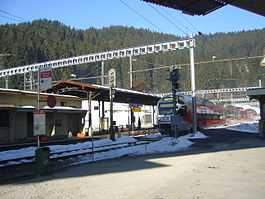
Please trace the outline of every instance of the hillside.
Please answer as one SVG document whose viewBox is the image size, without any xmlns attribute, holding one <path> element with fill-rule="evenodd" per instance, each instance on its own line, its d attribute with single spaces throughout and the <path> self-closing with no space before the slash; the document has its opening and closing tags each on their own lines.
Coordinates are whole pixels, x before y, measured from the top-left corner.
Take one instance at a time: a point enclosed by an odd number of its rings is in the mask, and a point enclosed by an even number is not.
<svg viewBox="0 0 265 199">
<path fill-rule="evenodd" d="M 56 21 L 38 20 L 31 23 L 24 23 L 16 25 L 4 25 L 0 26 L 0 53 L 13 53 L 13 57 L 0 57 L 0 68 L 11 67 L 50 60 L 102 51 L 155 43 L 182 39 L 171 35 L 158 33 L 143 29 L 136 29 L 132 27 L 113 26 L 101 29 L 92 28 L 85 30 L 76 30 Z M 197 36 L 196 41 L 195 58 L 196 62 L 200 61 L 209 60 L 215 55 L 218 59 L 261 55 L 265 46 L 265 29 L 260 30 L 227 33 L 218 33 L 209 35 Z M 196 65 L 196 71 L 197 85 L 198 89 L 225 87 L 243 86 L 252 84 L 256 82 L 258 78 L 263 78 L 264 70 L 259 67 L 259 59 L 253 59 L 234 62 L 216 63 Z M 188 50 L 167 53 L 156 55 L 150 55 L 139 57 L 133 64 L 135 69 L 141 69 L 158 67 L 158 65 L 168 65 L 185 63 L 189 63 L 189 57 Z M 144 84 L 144 89 L 156 92 L 166 92 L 170 90 L 170 85 L 168 81 L 168 70 L 163 69 L 152 72 L 138 73 L 135 74 L 135 84 Z M 58 70 L 54 73 L 54 79 L 68 78 L 71 73 L 75 73 L 79 77 L 100 75 L 100 63 L 95 63 Z M 105 63 L 106 71 L 113 66 L 117 69 L 118 79 L 118 86 L 128 88 L 128 70 L 129 64 L 128 59 L 121 59 L 109 61 Z M 182 90 L 189 90 L 189 72 L 188 67 L 183 67 L 181 74 L 182 80 L 181 82 Z M 13 87 L 19 87 L 18 83 L 21 77 L 12 78 L 13 82 Z"/>
</svg>

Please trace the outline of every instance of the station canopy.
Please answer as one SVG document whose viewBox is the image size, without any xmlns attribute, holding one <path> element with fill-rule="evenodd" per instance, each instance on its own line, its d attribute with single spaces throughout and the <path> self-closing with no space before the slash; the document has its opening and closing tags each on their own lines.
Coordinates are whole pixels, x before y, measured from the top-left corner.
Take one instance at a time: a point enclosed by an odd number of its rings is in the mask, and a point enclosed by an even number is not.
<svg viewBox="0 0 265 199">
<path fill-rule="evenodd" d="M 47 91 L 59 94 L 65 94 L 70 95 L 77 96 L 83 99 L 87 99 L 90 91 L 92 94 L 92 100 L 103 101 L 109 101 L 109 92 L 110 88 L 106 86 L 103 86 L 94 84 L 78 82 L 76 81 L 67 80 L 63 81 L 58 81 L 52 88 Z M 156 95 L 151 94 L 132 90 L 118 88 L 114 88 L 115 94 L 115 96 L 113 100 L 114 102 L 123 103 L 133 104 L 150 105 L 156 105 L 160 97 Z"/>
<path fill-rule="evenodd" d="M 144 1 L 153 3 L 175 9 L 180 10 L 184 13 L 191 15 L 205 15 L 228 4 L 243 9 L 253 12 L 260 15 L 265 16 L 265 4 L 264 0 L 144 0 Z"/>
</svg>

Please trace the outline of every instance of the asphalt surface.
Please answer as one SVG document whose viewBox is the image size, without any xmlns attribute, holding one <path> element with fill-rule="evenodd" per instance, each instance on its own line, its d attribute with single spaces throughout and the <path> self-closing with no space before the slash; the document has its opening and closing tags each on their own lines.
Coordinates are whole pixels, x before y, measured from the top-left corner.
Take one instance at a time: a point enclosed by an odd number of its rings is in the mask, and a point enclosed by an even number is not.
<svg viewBox="0 0 265 199">
<path fill-rule="evenodd" d="M 179 198 L 183 199 L 220 198 L 232 199 L 237 198 L 265 199 L 265 140 L 260 138 L 255 134 L 238 133 L 238 132 L 221 129 L 205 130 L 203 133 L 209 136 L 207 139 L 197 139 L 192 147 L 187 151 L 176 153 L 123 158 L 81 165 L 62 169 L 46 176 L 14 179 L 9 181 L 2 182 L 0 186 L 0 198 L 43 198 L 47 199 L 62 198 L 91 198 L 95 199 L 108 198 L 122 199 L 126 198 L 161 199 L 175 199 Z"/>
</svg>

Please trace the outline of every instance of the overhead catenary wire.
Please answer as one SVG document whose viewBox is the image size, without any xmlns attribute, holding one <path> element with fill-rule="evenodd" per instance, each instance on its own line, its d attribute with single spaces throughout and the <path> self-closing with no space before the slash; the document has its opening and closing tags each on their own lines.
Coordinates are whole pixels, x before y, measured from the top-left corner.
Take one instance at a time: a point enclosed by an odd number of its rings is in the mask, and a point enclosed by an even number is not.
<svg viewBox="0 0 265 199">
<path fill-rule="evenodd" d="M 199 28 L 196 28 L 194 24 L 190 22 L 186 16 L 182 13 L 180 13 L 180 15 L 189 25 L 190 23 L 190 25 L 196 32 L 200 34 L 202 32 L 197 29 Z"/>
<path fill-rule="evenodd" d="M 171 18 L 172 21 L 178 21 L 176 22 L 181 23 L 181 25 L 185 28 L 187 32 L 194 33 L 194 34 L 198 32 L 191 29 L 193 28 L 190 28 L 181 21 L 176 19 L 167 9 L 168 8 L 163 7 L 164 9 L 163 8 L 164 13 L 166 13 L 169 18 Z"/>
<path fill-rule="evenodd" d="M 3 15 L 0 13 L 0 17 L 3 18 L 11 20 L 18 22 L 21 22 L 21 20 L 16 19 L 12 17 Z"/>
<path fill-rule="evenodd" d="M 257 55 L 257 56 L 246 57 L 232 58 L 219 59 L 215 60 L 211 60 L 205 61 L 195 62 L 195 65 L 205 64 L 214 63 L 220 63 L 224 62 L 237 61 L 249 59 L 256 59 L 265 57 L 262 55 Z M 188 66 L 191 64 L 189 63 L 176 64 L 168 65 L 157 64 L 150 62 L 139 60 L 139 62 L 143 62 L 149 64 L 153 64 L 155 66 L 160 66 L 158 67 L 146 69 L 141 69 L 132 71 L 132 73 L 137 73 L 150 71 L 155 70 L 165 69 L 170 68 L 176 66 L 180 67 L 184 66 Z M 129 71 L 128 73 L 130 73 Z"/>
<path fill-rule="evenodd" d="M 124 1 L 123 0 L 119 0 L 119 1 L 133 12 L 140 17 L 153 26 L 158 30 L 161 32 L 163 32 L 159 27 L 146 17 L 138 12 L 137 10 L 132 7 Z"/>
<path fill-rule="evenodd" d="M 156 8 L 152 5 L 150 4 L 148 4 L 149 6 L 150 7 L 155 11 L 161 16 L 165 19 L 177 29 L 179 30 L 177 31 L 181 31 L 184 35 L 189 35 L 189 33 L 185 31 L 181 28 L 172 20 Z"/>
<path fill-rule="evenodd" d="M 0 9 L 0 12 L 10 16 L 14 18 L 17 18 L 15 19 L 22 21 L 20 20 L 25 21 L 26 21 L 28 20 L 24 18 L 13 14 L 7 11 Z"/>
</svg>

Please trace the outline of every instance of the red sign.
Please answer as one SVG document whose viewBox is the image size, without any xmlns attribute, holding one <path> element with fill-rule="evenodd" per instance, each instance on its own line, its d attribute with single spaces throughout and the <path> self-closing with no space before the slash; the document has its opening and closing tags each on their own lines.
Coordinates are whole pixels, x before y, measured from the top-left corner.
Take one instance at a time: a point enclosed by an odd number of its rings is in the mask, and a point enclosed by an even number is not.
<svg viewBox="0 0 265 199">
<path fill-rule="evenodd" d="M 40 77 L 43 78 L 48 78 L 52 77 L 52 71 L 50 70 L 46 70 L 48 71 L 41 71 L 40 73 Z"/>
<path fill-rule="evenodd" d="M 56 103 L 56 99 L 55 96 L 51 95 L 49 95 L 47 99 L 47 105 L 52 108 L 55 107 Z"/>
</svg>

